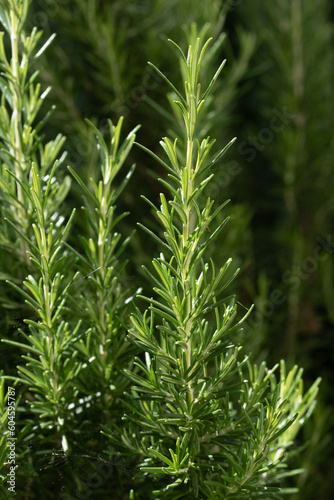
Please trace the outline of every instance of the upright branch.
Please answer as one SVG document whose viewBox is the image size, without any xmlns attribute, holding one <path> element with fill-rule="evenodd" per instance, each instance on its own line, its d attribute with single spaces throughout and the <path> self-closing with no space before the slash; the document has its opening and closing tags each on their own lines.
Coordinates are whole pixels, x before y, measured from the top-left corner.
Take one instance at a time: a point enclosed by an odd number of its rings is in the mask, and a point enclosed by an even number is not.
<svg viewBox="0 0 334 500">
<path fill-rule="evenodd" d="M 295 410 L 284 397 L 293 380 L 277 382 L 273 372 L 264 365 L 253 367 L 247 359 L 238 360 L 239 347 L 234 335 L 251 310 L 238 321 L 235 296 L 225 294 L 225 290 L 236 274 L 228 271 L 230 258 L 217 270 L 212 260 L 207 258 L 208 247 L 226 223 L 226 218 L 214 228 L 217 216 L 227 203 L 214 208 L 214 201 L 203 196 L 203 191 L 214 176 L 207 173 L 223 156 L 234 140 L 217 153 L 211 153 L 215 141 L 209 137 L 198 141 L 197 120 L 206 98 L 224 66 L 222 62 L 205 91 L 200 88 L 200 71 L 210 39 L 203 43 L 203 29 L 185 54 L 178 45 L 171 41 L 179 56 L 185 80 L 183 95 L 159 69 L 151 65 L 172 89 L 175 106 L 181 110 L 184 124 L 184 147 L 166 137 L 160 143 L 167 156 L 166 162 L 142 145 L 167 171 L 169 177 L 159 181 L 170 194 L 169 200 L 161 193 L 159 208 L 145 198 L 157 215 L 163 230 L 163 238 L 141 225 L 160 245 L 162 253 L 152 261 L 153 271 L 144 268 L 153 285 L 154 297 L 139 296 L 150 304 L 144 313 L 134 306 L 128 338 L 143 351 L 143 355 L 135 358 L 136 371 L 124 371 L 133 385 L 131 392 L 123 401 L 128 410 L 123 418 L 128 422 L 128 429 L 122 431 L 122 446 L 139 456 L 138 495 L 142 489 L 147 494 L 147 484 L 152 478 L 152 497 L 168 499 L 197 497 L 209 499 L 218 498 L 262 498 L 280 489 L 270 485 L 276 480 L 270 472 L 282 459 L 282 453 L 290 444 L 284 439 L 280 441 L 280 451 L 273 452 L 279 437 L 293 425 L 298 429 Z M 315 385 L 311 391 L 311 397 L 299 398 L 300 406 L 311 407 L 317 390 Z M 115 444 L 120 442 L 106 427 L 105 432 Z M 300 390 L 291 385 L 291 392 Z"/>
<path fill-rule="evenodd" d="M 103 393 L 96 405 L 105 402 L 102 406 L 110 411 L 116 411 L 115 399 L 122 391 L 125 380 L 120 371 L 124 361 L 129 367 L 130 344 L 125 342 L 126 330 L 124 326 L 127 305 L 133 297 L 129 297 L 128 292 L 122 281 L 122 272 L 127 262 L 120 259 L 132 235 L 122 241 L 121 235 L 117 230 L 117 225 L 129 213 L 125 212 L 116 216 L 116 202 L 134 172 L 134 164 L 117 188 L 115 179 L 123 167 L 134 143 L 137 127 L 128 134 L 123 143 L 120 142 L 123 120 L 121 117 L 116 126 L 109 120 L 109 144 L 105 140 L 99 130 L 90 122 L 88 122 L 96 135 L 101 163 L 101 178 L 97 184 L 91 178 L 91 184 L 87 186 L 73 169 L 68 168 L 81 187 L 84 194 L 84 210 L 87 216 L 91 237 L 80 236 L 83 253 L 72 247 L 72 251 L 77 255 L 80 270 L 86 278 L 86 286 L 82 288 L 78 299 L 81 305 L 80 313 L 85 315 L 85 320 L 87 337 L 78 342 L 77 347 L 86 362 L 89 361 L 90 384 L 82 383 L 83 391 Z"/>
<path fill-rule="evenodd" d="M 33 65 L 52 40 L 53 36 L 41 47 L 37 47 L 42 34 L 35 27 L 28 36 L 24 28 L 30 0 L 5 0 L 0 13 L 0 20 L 5 30 L 0 36 L 0 62 L 2 70 L 0 85 L 2 94 L 0 111 L 1 171 L 0 179 L 1 195 L 1 246 L 8 260 L 1 258 L 1 275 L 7 278 L 6 290 L 14 290 L 20 298 L 20 304 L 25 299 L 26 309 L 24 317 L 25 328 L 19 329 L 20 342 L 9 338 L 2 341 L 26 351 L 17 369 L 19 373 L 6 378 L 21 382 L 26 390 L 30 391 L 28 399 L 31 412 L 39 417 L 38 422 L 41 428 L 55 429 L 58 442 L 66 452 L 69 447 L 65 430 L 68 401 L 72 399 L 75 389 L 71 382 L 80 366 L 76 360 L 71 347 L 78 334 L 79 323 L 70 327 L 66 320 L 68 292 L 73 277 L 70 271 L 71 261 L 64 245 L 74 213 L 67 220 L 63 202 L 70 187 L 69 177 L 58 178 L 58 170 L 66 154 L 56 159 L 64 141 L 61 135 L 45 144 L 39 133 L 52 111 L 48 111 L 44 117 L 39 117 L 39 111 L 50 89 L 41 92 L 41 85 L 36 81 L 39 71 L 33 72 Z M 6 50 L 5 37 L 10 41 L 8 55 Z M 9 275 L 13 269 L 18 271 Z"/>
<path fill-rule="evenodd" d="M 0 112 L 0 142 L 1 146 L 0 157 L 0 181 L 2 208 L 3 216 L 14 221 L 26 235 L 31 231 L 31 223 L 35 216 L 33 208 L 22 184 L 31 184 L 30 166 L 32 161 L 39 164 L 42 176 L 48 175 L 65 139 L 60 135 L 43 147 L 39 133 L 53 111 L 48 111 L 44 117 L 37 115 L 51 88 L 46 89 L 42 92 L 40 84 L 35 82 L 40 70 L 34 70 L 34 64 L 54 38 L 53 34 L 42 47 L 36 48 L 43 32 L 33 28 L 28 36 L 24 28 L 30 0 L 5 0 L 1 9 L 0 21 L 5 31 L 0 33 L 0 66 L 2 71 L 0 78 L 1 99 Z M 2 227 L 0 240 L 2 248 L 7 252 L 9 247 L 14 248 L 17 260 L 17 266 L 21 261 L 23 269 L 32 271 L 27 251 L 30 249 L 25 241 L 9 230 L 8 226 Z M 7 39 L 10 43 L 6 44 Z"/>
</svg>

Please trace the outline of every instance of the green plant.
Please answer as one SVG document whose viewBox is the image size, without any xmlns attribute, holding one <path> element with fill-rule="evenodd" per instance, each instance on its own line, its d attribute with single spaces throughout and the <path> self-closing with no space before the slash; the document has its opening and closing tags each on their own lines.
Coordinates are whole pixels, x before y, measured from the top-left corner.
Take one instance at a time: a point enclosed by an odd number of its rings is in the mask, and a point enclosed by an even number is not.
<svg viewBox="0 0 334 500">
<path fill-rule="evenodd" d="M 326 381 L 319 397 L 316 421 L 311 420 L 300 434 L 300 443 L 309 438 L 313 449 L 308 450 L 309 456 L 317 457 L 318 466 L 312 458 L 312 468 L 304 453 L 299 456 L 298 467 L 304 468 L 303 487 L 299 481 L 300 492 L 293 497 L 305 500 L 327 499 L 332 488 L 333 446 L 325 443 L 333 442 L 329 429 L 333 426 L 332 366 L 333 362 L 331 351 L 333 322 L 332 308 L 334 279 L 331 237 L 333 230 L 333 170 L 330 166 L 333 155 L 333 117 L 328 110 L 332 107 L 333 55 L 334 27 L 330 1 L 325 0 L 315 3 L 310 0 L 285 0 L 276 5 L 260 0 L 251 3 L 243 2 L 240 8 L 240 18 L 243 28 L 257 31 L 258 49 L 251 60 L 255 75 L 253 89 L 240 102 L 240 109 L 247 118 L 239 128 L 240 146 L 239 160 L 245 173 L 241 178 L 244 200 L 248 199 L 255 214 L 251 224 L 253 263 L 258 275 L 262 275 L 267 283 L 265 292 L 262 279 L 258 289 L 263 296 L 247 326 L 253 353 L 254 339 L 258 339 L 259 329 L 263 329 L 262 347 L 267 351 L 267 360 L 274 364 L 283 356 L 289 364 L 296 363 L 305 367 L 304 379 L 307 386 L 318 374 Z M 278 110 L 286 121 L 275 130 L 269 128 Z M 318 434 L 318 439 L 310 439 L 314 431 Z M 251 300 L 258 303 L 251 293 Z M 328 421 L 324 426 L 325 416 Z"/>
<path fill-rule="evenodd" d="M 63 446 L 67 450 L 67 440 L 64 428 L 67 400 L 74 395 L 70 382 L 75 372 L 80 366 L 70 354 L 70 347 L 77 335 L 77 329 L 70 330 L 69 324 L 66 320 L 65 308 L 68 288 L 71 284 L 70 261 L 62 246 L 68 232 L 74 211 L 65 223 L 65 214 L 63 202 L 69 190 L 69 177 L 61 179 L 55 177 L 65 155 L 57 162 L 56 157 L 65 139 L 60 135 L 45 145 L 39 131 L 49 117 L 50 112 L 35 125 L 37 114 L 49 90 L 42 92 L 40 84 L 35 83 L 39 70 L 32 71 L 32 66 L 51 41 L 38 50 L 37 45 L 41 35 L 35 28 L 27 36 L 23 28 L 29 2 L 18 0 L 6 2 L 0 18 L 10 41 L 10 59 L 6 54 L 4 34 L 2 32 L 0 49 L 2 66 L 1 137 L 2 238 L 1 243 L 3 260 L 2 269 L 10 269 L 12 274 L 6 273 L 7 280 L 19 297 L 24 297 L 26 306 L 25 323 L 28 328 L 19 329 L 20 340 L 4 339 L 10 345 L 22 348 L 28 353 L 23 356 L 24 363 L 18 367 L 18 375 L 6 376 L 26 385 L 35 395 L 31 405 L 32 414 L 41 418 L 41 428 L 56 428 Z M 14 307 L 6 296 L 2 301 L 6 306 Z"/>
<path fill-rule="evenodd" d="M 176 113 L 180 109 L 184 125 L 184 140 L 181 146 L 166 137 L 160 143 L 167 156 L 166 161 L 150 153 L 166 170 L 169 177 L 159 180 L 169 193 L 169 201 L 162 193 L 160 209 L 147 200 L 160 221 L 164 235 L 158 235 L 140 224 L 143 229 L 157 241 L 162 251 L 152 262 L 153 270 L 144 269 L 153 284 L 154 298 L 140 296 L 149 303 L 149 309 L 142 313 L 136 306 L 131 317 L 130 340 L 145 353 L 145 358 L 135 357 L 136 371 L 125 371 L 133 386 L 125 401 L 128 428 L 122 432 L 122 444 L 130 453 L 139 455 L 140 470 L 136 477 L 148 495 L 146 481 L 151 482 L 152 498 L 269 498 L 278 498 L 280 479 L 295 472 L 283 470 L 288 450 L 305 416 L 312 411 L 319 381 L 303 396 L 300 371 L 296 378 L 296 367 L 286 375 L 283 361 L 278 382 L 274 374 L 276 367 L 270 371 L 263 362 L 260 367 L 253 366 L 245 356 L 240 360 L 236 334 L 245 317 L 237 320 L 236 298 L 224 292 L 235 275 L 228 276 L 229 259 L 217 272 L 213 262 L 205 259 L 208 246 L 225 226 L 227 218 L 214 229 L 216 217 L 227 203 L 213 210 L 214 200 L 202 198 L 203 191 L 214 175 L 206 174 L 232 144 L 233 140 L 221 151 L 212 152 L 215 141 L 208 137 L 198 141 L 198 118 L 207 96 L 224 66 L 223 61 L 205 91 L 200 86 L 200 71 L 210 39 L 204 43 L 205 30 L 201 30 L 186 54 L 172 41 L 179 54 L 185 82 L 184 95 L 155 67 L 159 74 L 172 89 Z M 110 437 L 114 443 L 120 443 L 113 433 Z"/>
<path fill-rule="evenodd" d="M 79 236 L 84 255 L 72 247 L 79 260 L 81 274 L 87 278 L 86 285 L 75 300 L 79 300 L 81 316 L 86 326 L 85 336 L 75 345 L 88 364 L 87 371 L 80 379 L 82 392 L 89 394 L 99 391 L 104 402 L 102 406 L 108 418 L 115 413 L 116 407 L 115 401 L 123 393 L 125 381 L 121 371 L 131 357 L 130 345 L 125 342 L 126 330 L 124 326 L 127 304 L 133 299 L 120 281 L 120 276 L 126 265 L 126 260 L 121 261 L 120 258 L 132 235 L 120 243 L 121 234 L 115 231 L 117 224 L 128 214 L 125 212 L 115 218 L 116 202 L 134 172 L 134 164 L 117 189 L 113 188 L 114 180 L 125 162 L 134 142 L 136 129 L 131 132 L 119 148 L 119 144 L 123 120 L 121 117 L 116 126 L 109 122 L 110 132 L 110 148 L 106 143 L 98 129 L 91 123 L 90 124 L 96 134 L 100 153 L 102 179 L 97 184 L 91 179 L 92 190 L 89 189 L 70 166 L 69 169 L 85 193 L 84 202 L 84 209 L 88 219 L 90 228 L 90 237 Z M 97 407 L 101 403 L 96 402 Z"/>
<path fill-rule="evenodd" d="M 162 251 L 144 271 L 154 285 L 151 296 L 128 288 L 125 258 L 132 235 L 123 238 L 117 229 L 128 212 L 115 206 L 134 171 L 133 165 L 125 177 L 121 172 L 130 157 L 138 126 L 121 142 L 123 117 L 114 124 L 109 120 L 106 135 L 91 120 L 84 126 L 79 116 L 73 128 L 90 142 L 95 134 L 98 152 L 90 152 L 89 158 L 99 163 L 88 183 L 87 173 L 68 167 L 84 197 L 80 236 L 71 233 L 79 212 L 68 208 L 67 202 L 73 203 L 70 178 L 65 173 L 62 135 L 47 142 L 41 132 L 52 116 L 45 99 L 50 89 L 42 90 L 35 64 L 54 37 L 41 44 L 42 34 L 34 27 L 28 36 L 25 28 L 30 0 L 4 0 L 0 20 L 5 31 L 0 35 L 1 93 L 0 123 L 1 253 L 0 259 L 1 307 L 7 312 L 1 339 L 8 353 L 0 381 L 0 481 L 1 494 L 8 495 L 8 414 L 16 411 L 16 492 L 20 498 L 80 498 L 91 495 L 100 499 L 110 492 L 118 499 L 176 498 L 280 498 L 280 493 L 291 493 L 283 479 L 298 472 L 288 467 L 291 447 L 299 429 L 314 407 L 319 380 L 303 395 L 302 372 L 295 367 L 287 373 L 282 360 L 278 377 L 265 363 L 254 366 L 237 341 L 239 330 L 252 308 L 241 318 L 234 294 L 225 292 L 237 274 L 229 259 L 217 269 L 209 251 L 229 219 L 222 217 L 226 202 L 217 207 L 204 191 L 213 181 L 212 168 L 219 164 L 234 141 L 214 153 L 215 140 L 206 135 L 221 121 L 214 109 L 217 103 L 210 93 L 224 66 L 224 61 L 206 85 L 203 78 L 222 46 L 222 38 L 209 50 L 210 40 L 205 41 L 208 24 L 198 33 L 196 23 L 187 31 L 188 55 L 174 42 L 185 83 L 183 94 L 155 65 L 150 65 L 171 88 L 168 98 L 173 112 L 167 114 L 159 104 L 154 107 L 169 117 L 173 131 L 161 141 L 167 160 L 141 146 L 163 170 L 160 181 L 163 188 L 159 209 L 145 197 L 160 223 L 161 228 L 140 224 Z M 224 16 L 218 1 L 210 1 L 211 15 L 218 15 L 216 27 L 220 29 Z M 7 383 L 15 387 L 16 399 L 9 412 Z M 11 310 L 19 309 L 20 328 L 11 328 Z M 89 3 L 98 23 L 107 28 L 93 1 Z M 149 303 L 149 309 L 141 313 L 141 303 Z M 166 4 L 162 1 L 158 11 L 165 12 Z M 229 82 L 230 97 L 236 88 Z M 250 53 L 244 50 L 244 64 Z M 221 101 L 227 101 L 222 90 Z"/>
</svg>

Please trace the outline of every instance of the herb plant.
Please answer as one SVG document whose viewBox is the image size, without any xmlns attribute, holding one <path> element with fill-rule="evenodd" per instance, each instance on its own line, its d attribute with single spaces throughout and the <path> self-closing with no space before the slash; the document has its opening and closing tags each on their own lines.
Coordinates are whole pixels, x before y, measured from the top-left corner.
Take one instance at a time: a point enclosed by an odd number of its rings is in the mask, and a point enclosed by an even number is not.
<svg viewBox="0 0 334 500">
<path fill-rule="evenodd" d="M 1 238 L 2 270 L 10 269 L 12 274 L 7 273 L 6 290 L 11 286 L 17 293 L 14 300 L 26 303 L 25 322 L 29 329 L 19 329 L 20 340 L 6 339 L 7 344 L 24 349 L 23 362 L 18 368 L 18 375 L 8 377 L 27 386 L 35 395 L 31 404 L 31 410 L 34 416 L 41 419 L 40 427 L 56 429 L 63 446 L 67 450 L 67 440 L 64 426 L 67 401 L 73 396 L 73 387 L 70 382 L 79 366 L 73 356 L 69 356 L 70 347 L 77 335 L 77 327 L 71 331 L 64 312 L 71 275 L 69 268 L 71 261 L 62 250 L 74 213 L 65 220 L 63 202 L 69 190 L 69 177 L 61 179 L 55 177 L 65 156 L 56 160 L 64 139 L 61 135 L 45 144 L 39 131 L 50 116 L 50 111 L 35 125 L 36 116 L 49 90 L 41 91 L 41 86 L 36 81 L 38 70 L 31 70 L 34 63 L 52 40 L 37 50 L 37 46 L 41 33 L 34 28 L 28 37 L 23 28 L 29 2 L 12 0 L 6 2 L 0 18 L 10 41 L 10 58 L 6 55 L 5 39 L 2 33 L 0 46 L 2 71 L 1 134 L 2 145 L 1 161 L 2 234 Z M 3 306 L 12 307 L 16 305 L 8 291 L 8 296 L 3 298 Z"/>
<path fill-rule="evenodd" d="M 34 65 L 54 37 L 38 48 L 42 33 L 35 28 L 27 36 L 25 26 L 30 0 L 4 0 L 0 13 L 0 20 L 4 30 L 0 37 L 1 91 L 0 125 L 1 267 L 1 307 L 6 311 L 20 307 L 21 328 L 10 329 L 11 314 L 6 315 L 2 340 L 8 354 L 0 379 L 0 451 L 1 491 L 4 498 L 11 495 L 8 485 L 8 445 L 10 441 L 8 399 L 9 385 L 16 390 L 16 492 L 20 498 L 74 498 L 111 496 L 122 499 L 221 499 L 278 498 L 295 490 L 285 487 L 284 479 L 299 472 L 289 468 L 290 450 L 299 429 L 314 407 L 319 380 L 304 394 L 301 369 L 294 367 L 288 372 L 284 361 L 270 369 L 264 363 L 255 366 L 239 344 L 241 326 L 251 312 L 240 316 L 237 297 L 227 290 L 238 271 L 231 271 L 231 258 L 220 267 L 208 256 L 229 218 L 220 218 L 228 202 L 217 205 L 207 194 L 215 169 L 235 140 L 216 150 L 215 139 L 209 138 L 212 90 L 226 63 L 222 62 L 206 86 L 203 71 L 209 72 L 212 56 L 220 46 L 209 49 L 211 38 L 206 40 L 207 24 L 198 32 L 195 23 L 187 32 L 188 53 L 171 41 L 179 60 L 184 87 L 182 92 L 153 63 L 149 65 L 170 88 L 169 99 L 176 125 L 160 143 L 166 156 L 164 160 L 142 144 L 138 144 L 164 171 L 159 180 L 163 189 L 159 207 L 145 197 L 161 228 L 139 224 L 158 246 L 160 253 L 144 271 L 154 287 L 150 295 L 127 289 L 125 276 L 126 254 L 132 235 L 125 237 L 117 230 L 127 213 L 119 213 L 116 205 L 133 173 L 133 165 L 122 178 L 122 170 L 135 144 L 137 126 L 121 141 L 123 117 L 114 125 L 109 119 L 107 139 L 92 120 L 87 122 L 97 141 L 99 167 L 88 184 L 76 168 L 68 168 L 84 196 L 82 235 L 70 235 L 79 211 L 66 208 L 72 183 L 64 167 L 63 135 L 47 142 L 40 132 L 52 115 L 45 102 L 49 89 L 42 90 L 38 81 L 39 71 Z M 132 474 L 120 466 L 115 472 L 111 464 L 121 464 L 123 457 Z M 94 465 L 90 484 L 86 467 Z M 84 459 L 84 474 L 77 459 Z M 49 469 L 52 479 L 42 476 Z M 105 475 L 101 464 L 110 467 Z M 142 313 L 142 303 L 150 304 Z"/>
<path fill-rule="evenodd" d="M 307 500 L 330 498 L 333 487 L 332 474 L 333 438 L 330 431 L 333 427 L 333 378 L 331 350 L 333 323 L 333 248 L 331 244 L 333 231 L 333 178 L 332 160 L 334 143 L 332 139 L 333 117 L 329 111 L 333 104 L 333 55 L 334 29 L 332 3 L 327 0 L 322 0 L 316 4 L 310 0 L 283 1 L 278 7 L 261 0 L 252 3 L 244 2 L 238 13 L 244 29 L 256 30 L 259 46 L 251 62 L 257 73 L 251 93 L 242 98 L 240 105 L 245 116 L 252 115 L 252 120 L 247 120 L 238 129 L 238 139 L 248 142 L 238 159 L 249 177 L 240 180 L 239 196 L 249 203 L 254 212 L 252 228 L 253 240 L 254 266 L 262 277 L 262 299 L 254 302 L 258 306 L 247 325 L 249 338 L 258 340 L 261 321 L 263 325 L 262 345 L 268 364 L 284 356 L 289 364 L 296 362 L 304 367 L 304 380 L 307 385 L 319 374 L 325 379 L 318 401 L 316 411 L 299 436 L 299 442 L 310 441 L 307 451 L 301 454 L 295 465 L 304 471 L 296 480 L 299 491 L 292 498 Z M 268 131 L 275 108 L 285 115 L 280 131 Z M 257 157 L 249 162 L 252 153 Z M 266 144 L 266 133 L 270 140 Z"/>
<path fill-rule="evenodd" d="M 220 65 L 206 90 L 202 91 L 199 80 L 200 71 L 210 39 L 203 44 L 203 30 L 185 55 L 176 42 L 171 42 L 178 52 L 185 80 L 184 95 L 154 66 L 160 75 L 170 86 L 175 97 L 175 111 L 180 110 L 184 123 L 184 139 L 181 145 L 165 137 L 160 143 L 167 156 L 166 162 L 151 153 L 166 170 L 169 177 L 159 180 L 169 192 L 169 201 L 162 192 L 160 208 L 147 200 L 159 219 L 163 232 L 161 236 L 142 226 L 161 246 L 160 256 L 152 260 L 152 270 L 144 269 L 154 285 L 155 298 L 140 296 L 151 305 L 143 314 L 135 306 L 128 338 L 145 353 L 145 359 L 135 358 L 136 371 L 125 371 L 133 385 L 125 404 L 127 409 L 125 418 L 130 428 L 123 430 L 122 441 L 126 447 L 141 458 L 139 479 L 151 478 L 154 498 L 267 498 L 281 490 L 273 485 L 287 473 L 283 469 L 286 452 L 304 417 L 313 406 L 318 381 L 303 397 L 301 375 L 296 366 L 288 375 L 282 360 L 278 380 L 274 374 L 277 366 L 269 370 L 263 362 L 260 367 L 252 365 L 246 355 L 241 359 L 236 337 L 239 327 L 251 311 L 238 321 L 236 298 L 224 292 L 234 276 L 227 276 L 230 259 L 217 271 L 213 262 L 205 259 L 207 248 L 225 225 L 227 218 L 214 229 L 215 218 L 227 203 L 214 209 L 214 200 L 202 198 L 203 191 L 214 175 L 206 174 L 232 144 L 233 140 L 221 151 L 212 153 L 215 141 L 208 137 L 199 142 L 197 125 L 199 113 L 225 63 Z M 295 405 L 297 394 L 301 406 Z"/>
</svg>

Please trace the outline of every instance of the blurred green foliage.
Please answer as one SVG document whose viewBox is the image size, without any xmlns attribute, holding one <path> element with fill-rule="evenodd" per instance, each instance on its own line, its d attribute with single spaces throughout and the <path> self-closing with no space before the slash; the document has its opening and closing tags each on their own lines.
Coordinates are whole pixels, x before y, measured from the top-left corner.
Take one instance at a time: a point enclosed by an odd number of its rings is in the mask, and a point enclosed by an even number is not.
<svg viewBox="0 0 334 500">
<path fill-rule="evenodd" d="M 43 29 L 42 42 L 55 32 L 58 37 L 42 57 L 42 69 L 39 77 L 43 87 L 53 87 L 42 105 L 42 112 L 57 104 L 52 118 L 43 129 L 45 140 L 51 140 L 61 131 L 67 138 L 62 150 L 68 150 L 67 161 L 85 183 L 98 181 L 98 157 L 93 130 L 83 119 L 88 116 L 101 131 L 109 132 L 108 117 L 115 123 L 124 115 L 123 129 L 129 133 L 139 122 L 138 141 L 155 151 L 162 135 L 176 136 L 180 133 L 168 108 L 162 80 L 147 66 L 147 61 L 156 61 L 167 76 L 180 74 L 173 67 L 175 60 L 166 43 L 167 38 L 176 39 L 184 49 L 187 40 L 181 26 L 210 23 L 210 34 L 216 39 L 223 30 L 226 35 L 212 61 L 212 67 L 227 57 L 227 70 L 218 81 L 206 116 L 211 119 L 200 125 L 204 133 L 212 133 L 223 145 L 235 135 L 239 139 L 214 173 L 214 183 L 205 194 L 215 199 L 217 205 L 228 198 L 232 199 L 230 213 L 233 221 L 211 252 L 218 266 L 233 254 L 233 268 L 242 267 L 231 288 L 245 309 L 255 302 L 255 309 L 245 328 L 244 341 L 255 362 L 267 359 L 271 365 L 287 357 L 289 369 L 295 363 L 305 368 L 304 377 L 307 388 L 320 375 L 323 380 L 315 413 L 300 435 L 300 444 L 308 441 L 309 445 L 296 464 L 305 470 L 298 480 L 290 479 L 292 486 L 298 485 L 300 492 L 292 496 L 293 500 L 329 500 L 333 487 L 334 467 L 332 436 L 333 410 L 334 263 L 333 132 L 334 14 L 329 0 L 281 0 L 276 3 L 257 0 L 200 1 L 132 0 L 32 0 L 27 25 Z M 153 203 L 162 189 L 156 178 L 163 175 L 150 157 L 137 148 L 129 152 L 129 162 L 136 162 L 136 170 L 118 202 L 118 212 L 129 211 L 130 215 L 119 223 L 126 238 L 139 220 L 154 226 L 155 220 L 138 194 L 149 195 Z M 92 475 L 98 466 L 103 477 L 103 461 L 96 464 L 92 458 L 74 455 L 66 460 L 59 452 L 50 463 L 40 456 L 39 476 L 45 498 L 60 498 L 64 466 L 76 476 Z M 133 295 L 139 287 L 147 287 L 145 278 L 138 273 L 139 266 L 148 263 L 157 250 L 140 229 L 123 252 L 130 262 L 120 279 Z M 2 337 L 16 336 L 24 314 L 17 305 L 18 297 L 10 296 L 16 306 L 7 305 L 1 321 Z M 118 482 L 111 479 L 107 472 L 129 478 L 132 473 L 132 464 L 110 457 L 104 464 L 107 482 L 112 489 Z M 75 218 L 68 240 L 70 245 L 77 246 L 75 234 L 92 232 L 86 217 Z M 82 190 L 73 181 L 66 212 L 82 204 Z M 0 359 L 7 373 L 18 358 L 7 346 L 1 346 Z M 87 444 L 98 450 L 96 434 L 87 430 Z M 29 452 L 33 454 L 37 444 L 31 439 Z M 21 275 L 25 273 L 25 262 L 18 262 Z M 114 498 L 126 498 L 124 491 L 117 491 Z M 8 275 L 2 274 L 0 288 Z M 91 496 L 98 498 L 98 487 Z"/>
</svg>

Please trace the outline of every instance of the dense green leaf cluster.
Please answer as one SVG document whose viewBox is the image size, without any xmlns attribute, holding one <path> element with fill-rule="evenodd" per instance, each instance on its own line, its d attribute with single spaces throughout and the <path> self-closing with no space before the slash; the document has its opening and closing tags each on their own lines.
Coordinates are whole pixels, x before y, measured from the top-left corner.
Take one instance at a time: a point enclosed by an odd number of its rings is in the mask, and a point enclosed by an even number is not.
<svg viewBox="0 0 334 500">
<path fill-rule="evenodd" d="M 290 403 L 301 389 L 297 388 L 300 376 L 294 381 L 295 368 L 285 380 L 284 362 L 281 367 L 282 380 L 277 383 L 272 373 L 262 364 L 260 370 L 248 364 L 249 372 L 246 379 L 243 367 L 248 359 L 238 360 L 239 347 L 235 343 L 234 333 L 247 317 L 235 322 L 237 309 L 234 296 L 221 296 L 233 277 L 221 283 L 229 266 L 230 260 L 216 273 L 214 263 L 204 261 L 207 247 L 226 222 L 222 222 L 212 234 L 208 234 L 208 228 L 225 204 L 212 211 L 213 202 L 208 198 L 202 208 L 203 190 L 213 177 L 203 175 L 224 153 L 211 154 L 214 141 L 208 137 L 200 143 L 195 139 L 197 118 L 208 91 L 201 95 L 198 75 L 208 42 L 201 44 L 202 32 L 197 39 L 194 47 L 190 45 L 187 56 L 173 43 L 180 53 L 185 75 L 185 97 L 168 81 L 177 98 L 176 105 L 180 107 L 184 121 L 186 152 L 179 153 L 176 139 L 174 144 L 166 137 L 161 143 L 170 163 L 164 162 L 153 155 L 167 169 L 169 180 L 162 180 L 162 184 L 171 192 L 169 203 L 162 193 L 160 210 L 149 202 L 163 226 L 164 241 L 159 241 L 163 251 L 153 262 L 154 274 L 145 268 L 146 273 L 152 281 L 157 298 L 145 298 L 151 305 L 143 315 L 137 307 L 131 318 L 130 338 L 145 354 L 145 361 L 135 357 L 137 372 L 125 371 L 134 386 L 125 403 L 127 410 L 125 420 L 129 426 L 122 434 L 123 445 L 143 458 L 140 470 L 149 477 L 163 476 L 154 493 L 157 498 L 188 498 L 191 494 L 203 498 L 265 498 L 281 489 L 271 485 L 275 482 L 275 471 L 283 459 L 285 450 L 291 443 L 290 439 L 280 437 L 296 426 L 297 410 L 307 411 L 317 392 L 315 384 L 298 409 Z M 222 64 L 208 87 L 209 91 L 223 66 Z M 215 321 L 207 321 L 213 312 Z M 184 166 L 180 159 L 185 158 Z"/>
<path fill-rule="evenodd" d="M 0 21 L 4 30 L 0 35 L 1 96 L 0 117 L 0 246 L 1 308 L 6 312 L 1 344 L 9 355 L 4 364 L 0 382 L 0 490 L 5 499 L 8 494 L 9 405 L 8 384 L 16 390 L 16 490 L 19 498 L 82 498 L 86 495 L 103 499 L 107 494 L 123 500 L 196 498 L 205 499 L 275 499 L 296 491 L 286 479 L 301 472 L 290 467 L 296 435 L 314 409 L 319 379 L 304 394 L 302 372 L 296 365 L 289 371 L 283 361 L 270 370 L 264 362 L 255 365 L 249 354 L 242 353 L 241 326 L 253 310 L 250 306 L 242 317 L 233 288 L 239 270 L 228 255 L 218 266 L 213 250 L 230 218 L 225 216 L 226 201 L 219 203 L 206 194 L 214 184 L 217 168 L 230 152 L 234 139 L 215 150 L 215 126 L 223 121 L 218 110 L 225 109 L 254 47 L 254 37 L 240 34 L 243 47 L 241 61 L 232 67 L 226 90 L 220 87 L 216 101 L 212 90 L 219 82 L 225 61 L 210 71 L 225 39 L 220 33 L 226 10 L 215 0 L 208 2 L 217 40 L 206 39 L 208 23 L 199 32 L 194 22 L 185 30 L 188 52 L 171 40 L 179 63 L 182 86 L 152 63 L 148 65 L 169 88 L 170 112 L 147 97 L 154 110 L 160 112 L 172 126 L 160 143 L 165 160 L 148 143 L 136 143 L 137 125 L 122 142 L 123 116 L 101 128 L 93 121 L 79 119 L 70 90 L 64 94 L 73 119 L 72 127 L 88 148 L 86 171 L 73 164 L 67 168 L 76 182 L 72 183 L 65 169 L 64 136 L 49 140 L 42 135 L 53 114 L 46 101 L 51 87 L 42 90 L 40 68 L 36 66 L 55 36 L 42 43 L 43 34 L 34 27 L 27 36 L 28 7 L 39 7 L 32 0 L 5 0 L 0 10 Z M 148 282 L 129 288 L 125 270 L 133 233 L 124 238 L 120 230 L 128 213 L 121 206 L 128 182 L 134 174 L 133 145 L 139 146 L 156 168 L 161 168 L 159 205 L 142 195 L 154 215 L 139 223 L 141 234 L 148 234 L 160 255 L 152 259 L 146 254 L 142 268 Z M 105 19 L 93 0 L 86 7 L 78 0 L 71 7 L 89 28 L 84 42 L 96 48 L 89 59 L 97 76 L 106 62 L 108 71 L 100 79 L 102 101 L 111 87 L 115 103 L 124 108 L 124 59 L 118 59 L 119 45 L 129 38 L 129 29 L 122 28 L 122 37 L 116 41 L 116 24 L 110 10 Z M 10 329 L 11 311 L 19 309 L 20 325 Z M 167 8 L 178 13 L 189 8 L 188 0 Z M 69 11 L 59 4 L 58 16 L 70 23 Z M 75 203 L 79 190 L 84 204 L 81 210 L 68 208 Z M 166 4 L 158 2 L 153 13 L 165 12 Z M 205 20 L 203 3 L 197 16 Z M 135 5 L 128 17 L 138 15 Z M 138 183 L 137 200 L 143 186 Z M 139 28 L 130 35 L 137 39 Z M 105 43 L 114 50 L 105 51 Z"/>
</svg>

